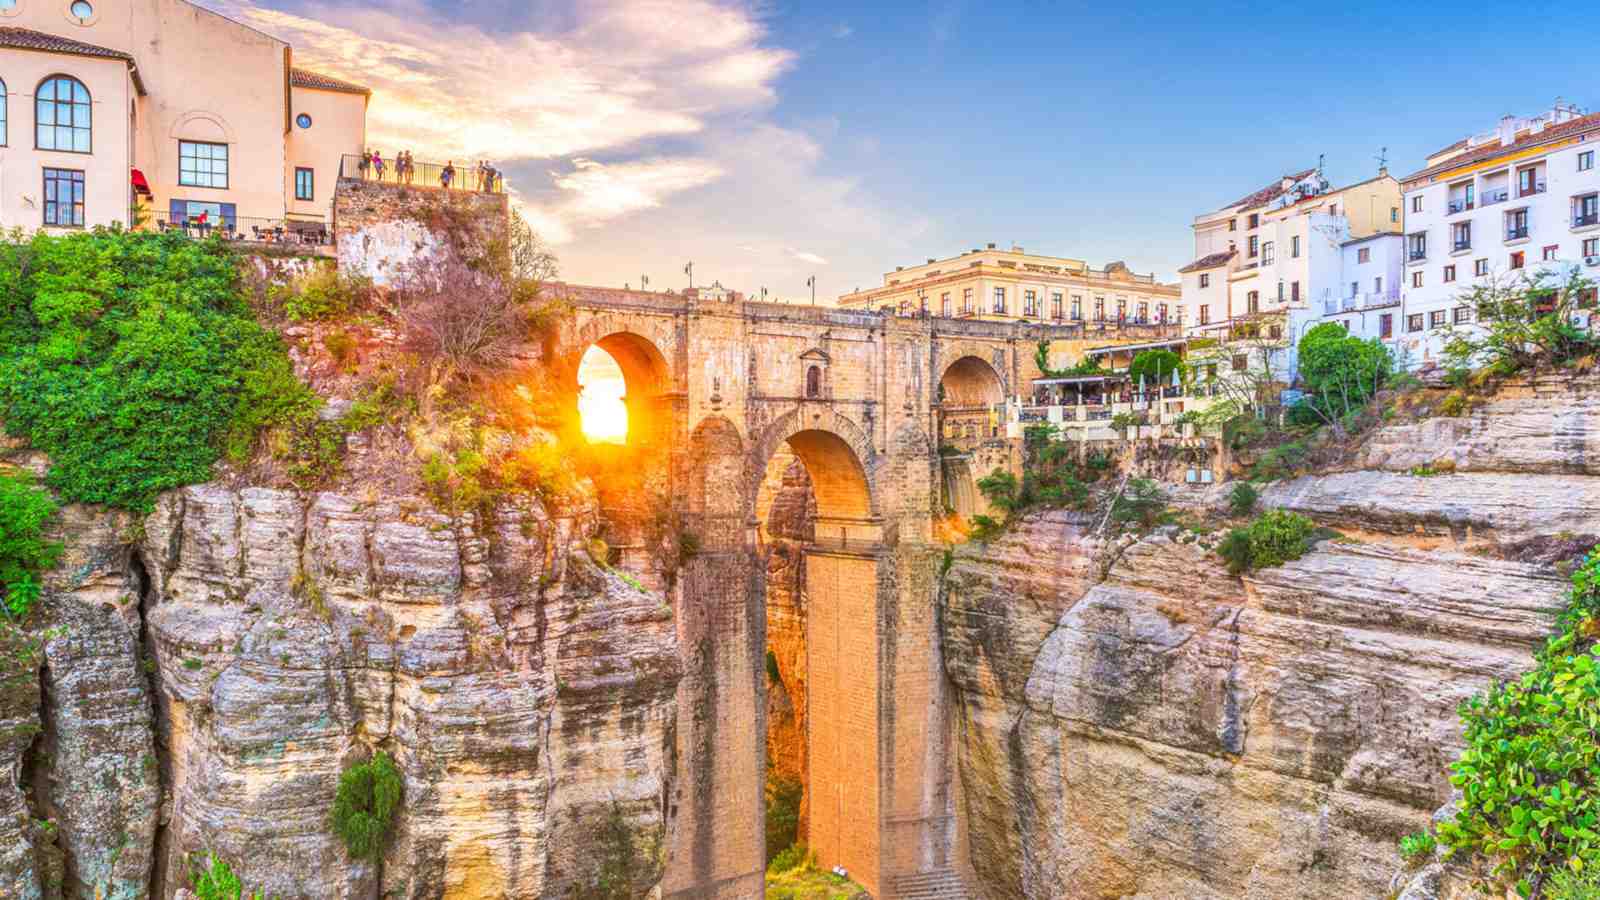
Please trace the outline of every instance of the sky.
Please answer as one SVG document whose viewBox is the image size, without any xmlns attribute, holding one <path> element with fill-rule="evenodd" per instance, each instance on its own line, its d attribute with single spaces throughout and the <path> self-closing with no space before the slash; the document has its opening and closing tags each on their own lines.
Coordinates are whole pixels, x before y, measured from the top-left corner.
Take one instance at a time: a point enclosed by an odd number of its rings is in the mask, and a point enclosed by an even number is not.
<svg viewBox="0 0 1600 900">
<path fill-rule="evenodd" d="M 682 289 L 690 261 L 696 279 L 792 302 L 811 302 L 807 279 L 815 275 L 817 303 L 881 283 L 883 272 L 991 243 L 1103 264 L 1117 259 L 1169 281 L 1192 256 L 1191 219 L 1322 158 L 1336 186 L 1376 175 L 1380 152 L 1397 176 L 1421 168 L 1424 155 L 1511 115 L 1547 110 L 1557 96 L 1594 110 L 1592 28 L 1580 27 L 1571 4 L 1453 4 L 1441 15 L 1391 3 L 1237 5 L 1173 3 L 1068 4 L 1046 0 L 859 3 L 720 0 L 199 0 L 202 4 L 292 42 L 297 64 L 370 85 L 369 142 L 386 156 L 410 148 L 419 160 L 491 160 L 504 171 L 518 207 L 556 251 L 565 281 Z"/>
</svg>

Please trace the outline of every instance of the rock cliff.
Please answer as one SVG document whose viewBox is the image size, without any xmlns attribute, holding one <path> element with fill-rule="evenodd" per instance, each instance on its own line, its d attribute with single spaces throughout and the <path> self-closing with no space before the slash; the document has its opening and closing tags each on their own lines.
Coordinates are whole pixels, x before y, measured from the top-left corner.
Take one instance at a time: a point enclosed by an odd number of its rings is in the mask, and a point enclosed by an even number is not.
<svg viewBox="0 0 1600 900">
<path fill-rule="evenodd" d="M 1513 387 L 1458 418 L 1437 418 L 1379 428 L 1341 470 L 1273 485 L 1261 504 L 1294 509 L 1345 533 L 1286 565 L 1234 578 L 1205 546 L 1213 539 L 1173 526 L 1105 545 L 1069 513 L 1036 515 L 991 545 L 961 552 L 945 581 L 942 614 L 946 667 L 958 697 L 955 736 L 971 865 L 985 897 L 1182 899 L 1390 897 L 1398 836 L 1419 829 L 1449 796 L 1445 770 L 1460 745 L 1456 705 L 1488 683 L 1526 670 L 1562 602 L 1566 580 L 1548 563 L 1584 546 L 1599 529 L 1600 488 L 1591 435 L 1600 434 L 1600 386 L 1562 380 Z M 1466 880 L 1440 871 L 1435 881 L 1445 897 Z"/>
<path fill-rule="evenodd" d="M 563 896 L 574 880 L 592 875 L 604 820 L 620 811 L 644 846 L 658 846 L 668 825 L 678 660 L 671 608 L 592 562 L 582 548 L 595 527 L 592 507 L 550 511 L 536 502 L 498 508 L 492 518 L 446 518 L 415 496 L 387 496 L 375 488 L 312 494 L 211 483 L 169 493 L 148 519 L 68 507 L 59 526 L 68 554 L 49 584 L 43 619 L 52 629 L 37 676 L 7 681 L 0 693 L 0 767 L 17 775 L 0 788 L 0 894 L 19 897 L 168 898 L 185 883 L 189 855 L 216 850 L 250 887 L 284 898 Z M 340 770 L 378 749 L 392 753 L 404 774 L 405 800 L 389 852 L 378 864 L 351 862 L 326 823 Z"/>
</svg>

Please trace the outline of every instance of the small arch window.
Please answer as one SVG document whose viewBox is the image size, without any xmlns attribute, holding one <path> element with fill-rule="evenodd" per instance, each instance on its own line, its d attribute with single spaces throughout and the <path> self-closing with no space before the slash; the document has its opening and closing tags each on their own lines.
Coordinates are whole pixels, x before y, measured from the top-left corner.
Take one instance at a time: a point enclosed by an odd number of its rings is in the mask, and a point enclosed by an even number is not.
<svg viewBox="0 0 1600 900">
<path fill-rule="evenodd" d="M 821 388 L 822 374 L 819 366 L 813 365 L 808 368 L 806 378 L 806 398 L 817 398 L 821 396 Z"/>
<path fill-rule="evenodd" d="M 36 149 L 87 153 L 92 151 L 92 119 L 90 94 L 81 82 L 69 76 L 57 75 L 45 79 L 36 91 Z"/>
<path fill-rule="evenodd" d="M 313 123 L 312 117 L 305 113 L 299 113 L 295 120 L 298 127 L 302 129 L 309 129 Z"/>
<path fill-rule="evenodd" d="M 88 24 L 90 20 L 94 18 L 94 6 L 87 0 L 75 0 L 70 5 L 68 9 L 70 16 L 80 24 Z"/>
</svg>

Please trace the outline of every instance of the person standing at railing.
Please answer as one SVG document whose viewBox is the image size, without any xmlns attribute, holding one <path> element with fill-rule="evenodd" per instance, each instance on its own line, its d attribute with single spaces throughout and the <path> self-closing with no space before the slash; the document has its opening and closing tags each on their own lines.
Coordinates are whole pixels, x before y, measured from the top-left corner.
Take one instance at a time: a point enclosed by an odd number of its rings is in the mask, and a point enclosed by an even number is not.
<svg viewBox="0 0 1600 900">
<path fill-rule="evenodd" d="M 441 187 L 447 190 L 450 189 L 455 175 L 455 170 L 452 159 L 441 171 L 439 178 Z"/>
<path fill-rule="evenodd" d="M 362 180 L 368 180 L 371 158 L 371 153 L 363 149 L 358 165 L 359 173 Z"/>
<path fill-rule="evenodd" d="M 381 182 L 385 174 L 385 164 L 380 151 L 373 151 L 373 163 L 377 180 Z"/>
</svg>

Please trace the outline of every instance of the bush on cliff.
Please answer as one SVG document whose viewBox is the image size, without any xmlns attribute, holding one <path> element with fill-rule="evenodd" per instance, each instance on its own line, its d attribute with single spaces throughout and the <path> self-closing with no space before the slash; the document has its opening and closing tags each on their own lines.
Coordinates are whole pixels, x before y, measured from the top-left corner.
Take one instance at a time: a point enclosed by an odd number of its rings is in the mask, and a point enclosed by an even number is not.
<svg viewBox="0 0 1600 900">
<path fill-rule="evenodd" d="M 1238 575 L 1251 570 L 1274 567 L 1301 557 L 1309 550 L 1315 523 L 1304 516 L 1281 510 L 1268 510 L 1245 527 L 1232 529 L 1218 546 L 1217 552 L 1226 561 L 1230 574 Z"/>
<path fill-rule="evenodd" d="M 804 792 L 803 782 L 797 777 L 776 772 L 769 761 L 765 788 L 767 861 L 769 865 L 783 852 L 797 845 L 800 807 Z"/>
<path fill-rule="evenodd" d="M 224 447 L 248 452 L 261 425 L 313 414 L 319 402 L 295 377 L 278 338 L 258 324 L 244 300 L 236 258 L 220 241 L 197 242 L 177 234 L 134 234 L 109 228 L 62 237 L 40 234 L 25 242 L 0 244 L 0 416 L 7 430 L 51 456 L 46 482 L 65 499 L 146 511 L 163 490 L 208 479 Z"/>
<path fill-rule="evenodd" d="M 1524 897 L 1558 897 L 1555 888 L 1562 882 L 1588 880 L 1600 866 L 1600 645 L 1600 551 L 1598 547 L 1572 575 L 1568 606 L 1558 621 L 1558 631 L 1536 655 L 1536 668 L 1519 679 L 1496 685 L 1461 706 L 1466 746 L 1452 767 L 1451 781 L 1463 794 L 1456 817 L 1437 826 L 1438 840 L 1452 851 L 1481 853 L 1496 863 L 1496 870 Z"/>
<path fill-rule="evenodd" d="M 35 485 L 30 474 L 0 472 L 0 607 L 13 619 L 25 618 L 40 595 L 40 574 L 54 565 L 62 549 L 59 543 L 45 539 L 44 528 L 57 511 L 55 500 Z"/>
<path fill-rule="evenodd" d="M 392 757 L 387 752 L 379 751 L 370 760 L 347 767 L 341 775 L 330 816 L 331 826 L 344 844 L 351 858 L 376 861 L 382 856 L 403 796 L 403 779 Z"/>
<path fill-rule="evenodd" d="M 263 893 L 257 892 L 246 895 L 240 879 L 232 870 L 227 862 L 214 854 L 207 854 L 208 865 L 195 864 L 191 872 L 191 887 L 198 900 L 265 900 Z"/>
</svg>

